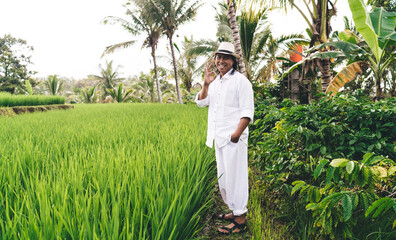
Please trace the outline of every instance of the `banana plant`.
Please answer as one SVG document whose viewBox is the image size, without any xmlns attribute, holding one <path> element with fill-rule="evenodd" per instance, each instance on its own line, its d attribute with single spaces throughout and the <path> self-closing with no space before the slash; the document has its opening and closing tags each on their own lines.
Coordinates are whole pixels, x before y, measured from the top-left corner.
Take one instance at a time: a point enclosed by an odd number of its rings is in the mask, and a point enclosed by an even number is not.
<svg viewBox="0 0 396 240">
<path fill-rule="evenodd" d="M 396 53 L 391 53 L 390 57 L 384 60 L 384 57 L 388 47 L 396 43 L 396 34 L 395 30 L 396 24 L 396 12 L 387 12 L 382 8 L 375 8 L 370 14 L 367 10 L 363 0 L 348 0 L 351 9 L 354 22 L 355 22 L 356 28 L 362 35 L 370 49 L 372 54 L 368 56 L 370 66 L 374 74 L 376 81 L 376 94 L 377 98 L 381 98 L 381 81 L 385 70 L 395 59 Z"/>
<path fill-rule="evenodd" d="M 340 37 L 346 42 L 334 42 L 323 44 L 318 47 L 319 49 L 330 46 L 334 47 L 342 51 L 346 55 L 348 59 L 355 59 L 359 55 L 365 57 L 368 64 L 373 72 L 376 83 L 376 98 L 379 99 L 382 97 L 382 93 L 381 84 L 385 71 L 388 67 L 396 58 L 396 53 L 391 52 L 389 56 L 385 55 L 392 49 L 390 47 L 396 44 L 396 34 L 395 30 L 396 24 L 396 12 L 387 12 L 382 8 L 375 8 L 372 12 L 368 12 L 362 0 L 349 0 L 349 4 L 351 9 L 356 28 L 362 36 L 368 47 L 365 49 L 361 48 L 355 40 L 347 39 Z M 332 80 L 329 87 L 326 92 L 331 92 L 335 95 L 334 88 L 331 86 L 337 85 L 341 87 L 346 83 L 346 78 L 339 77 Z M 356 75 L 360 71 L 358 70 L 353 74 Z M 346 68 L 350 67 L 349 64 Z"/>
<path fill-rule="evenodd" d="M 336 58 L 345 57 L 350 60 L 348 66 L 340 72 L 341 74 L 332 79 L 326 91 L 328 93 L 336 94 L 335 89 L 336 91 L 349 81 L 353 80 L 352 76 L 356 76 L 362 70 L 357 69 L 357 64 L 351 65 L 357 59 L 364 58 L 373 72 L 376 83 L 376 98 L 379 99 L 382 97 L 382 92 L 381 83 L 386 69 L 396 58 L 396 53 L 392 52 L 386 59 L 387 54 L 391 49 L 390 47 L 396 44 L 396 34 L 395 30 L 396 24 L 396 12 L 387 12 L 382 8 L 376 8 L 369 12 L 367 10 L 363 0 L 348 0 L 356 28 L 362 36 L 368 47 L 361 47 L 354 37 L 349 36 L 346 39 L 345 34 L 338 35 L 342 41 L 332 42 L 328 42 L 312 48 L 307 52 L 312 52 L 331 47 L 338 49 L 336 51 L 316 52 L 309 57 L 291 67 L 283 76 L 286 75 L 303 63 L 314 58 L 319 58 L 324 59 L 329 57 Z M 350 74 L 344 74 L 349 70 L 353 70 Z M 360 68 L 363 65 L 359 63 Z"/>
<path fill-rule="evenodd" d="M 362 73 L 362 66 L 366 64 L 362 61 L 358 61 L 350 64 L 341 70 L 331 81 L 325 93 L 328 94 L 330 93 L 332 96 L 336 95 L 340 88 L 342 87 L 347 83 L 355 79 L 357 75 Z"/>
</svg>

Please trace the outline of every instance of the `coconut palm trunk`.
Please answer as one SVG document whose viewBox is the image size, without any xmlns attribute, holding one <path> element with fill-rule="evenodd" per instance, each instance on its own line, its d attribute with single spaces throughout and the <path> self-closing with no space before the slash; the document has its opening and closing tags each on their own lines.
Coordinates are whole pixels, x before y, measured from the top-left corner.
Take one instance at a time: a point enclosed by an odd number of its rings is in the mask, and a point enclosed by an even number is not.
<svg viewBox="0 0 396 240">
<path fill-rule="evenodd" d="M 316 20 L 320 20 L 317 26 L 314 27 L 318 27 L 320 35 L 320 43 L 324 43 L 328 42 L 328 38 L 330 33 L 330 24 L 328 4 L 329 4 L 328 0 L 322 0 L 317 3 L 318 11 L 320 14 Z M 330 69 L 331 69 L 330 64 L 330 60 L 328 57 L 327 59 L 323 59 L 319 61 L 319 68 L 321 72 L 322 93 L 323 92 L 325 92 L 330 83 L 332 77 Z"/>
<path fill-rule="evenodd" d="M 155 47 L 152 47 L 152 52 L 151 54 L 153 59 L 154 69 L 154 74 L 157 90 L 159 104 L 160 103 L 164 102 L 162 100 L 162 95 L 160 87 L 159 78 L 158 80 L 158 75 L 157 71 L 158 71 L 157 67 L 155 51 Z"/>
<path fill-rule="evenodd" d="M 184 104 L 183 103 L 181 96 L 180 90 L 178 77 L 177 70 L 176 60 L 174 51 L 173 40 L 173 35 L 169 35 L 171 36 L 168 36 L 170 44 L 172 59 L 173 66 L 175 79 L 176 86 L 176 90 L 178 101 L 180 104 Z"/>
<path fill-rule="evenodd" d="M 234 3 L 233 0 L 227 0 L 228 2 L 228 19 L 232 32 L 232 34 L 234 42 L 235 50 L 238 55 L 241 56 L 238 60 L 239 67 L 240 69 L 239 70 L 242 74 L 246 75 L 246 69 L 244 61 L 242 49 L 240 41 L 240 35 L 237 22 L 236 20 Z"/>
</svg>

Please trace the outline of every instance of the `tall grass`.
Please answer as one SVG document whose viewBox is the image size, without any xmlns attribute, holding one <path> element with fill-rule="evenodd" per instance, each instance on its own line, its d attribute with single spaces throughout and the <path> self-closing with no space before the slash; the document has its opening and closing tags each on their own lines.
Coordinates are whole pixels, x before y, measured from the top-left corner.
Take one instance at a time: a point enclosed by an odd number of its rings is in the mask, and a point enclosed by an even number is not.
<svg viewBox="0 0 396 240">
<path fill-rule="evenodd" d="M 204 146 L 205 117 L 206 112 L 193 106 L 142 104 L 115 104 L 110 105 L 78 105 L 72 112 L 47 112 L 0 119 L 0 231 L 0 239 L 191 239 L 199 229 L 200 214 L 209 206 L 215 168 L 213 152 Z"/>
<path fill-rule="evenodd" d="M 0 92 L 0 107 L 4 107 L 25 106 L 32 106 L 45 105 L 60 104 L 64 104 L 65 102 L 65 97 L 59 96 L 36 95 L 12 95 L 8 93 Z"/>
</svg>

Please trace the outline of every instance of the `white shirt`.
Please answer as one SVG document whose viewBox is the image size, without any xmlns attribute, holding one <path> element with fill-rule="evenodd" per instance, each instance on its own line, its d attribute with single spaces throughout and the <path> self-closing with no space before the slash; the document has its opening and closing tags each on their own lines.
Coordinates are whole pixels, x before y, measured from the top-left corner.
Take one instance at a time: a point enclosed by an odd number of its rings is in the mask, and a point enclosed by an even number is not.
<svg viewBox="0 0 396 240">
<path fill-rule="evenodd" d="M 199 107 L 209 106 L 208 113 L 208 124 L 206 146 L 213 148 L 213 140 L 215 140 L 216 147 L 221 148 L 230 142 L 231 136 L 237 128 L 241 118 L 246 117 L 253 121 L 254 109 L 254 100 L 252 86 L 249 80 L 245 76 L 235 70 L 233 75 L 231 73 L 232 69 L 221 78 L 220 77 L 220 73 L 215 80 L 209 85 L 208 96 L 204 99 L 198 100 L 199 92 L 197 95 L 195 101 Z M 240 141 L 244 142 L 247 146 L 248 136 L 248 128 L 246 128 L 240 137 Z"/>
</svg>

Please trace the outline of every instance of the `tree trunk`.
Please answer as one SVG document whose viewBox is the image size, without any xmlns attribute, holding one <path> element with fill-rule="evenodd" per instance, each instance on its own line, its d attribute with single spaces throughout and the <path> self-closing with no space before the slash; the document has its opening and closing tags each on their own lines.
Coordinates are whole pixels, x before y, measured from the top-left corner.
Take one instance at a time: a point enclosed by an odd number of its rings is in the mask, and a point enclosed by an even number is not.
<svg viewBox="0 0 396 240">
<path fill-rule="evenodd" d="M 176 85 L 176 89 L 178 101 L 181 104 L 183 104 L 182 98 L 181 97 L 179 84 L 177 72 L 177 68 L 175 56 L 174 52 L 174 48 L 172 38 L 173 36 L 171 35 L 169 36 L 168 36 L 170 44 L 173 65 L 175 78 Z"/>
<path fill-rule="evenodd" d="M 376 99 L 377 101 L 381 99 L 382 99 L 382 95 L 381 82 L 381 76 L 378 74 L 377 73 L 375 78 L 376 86 Z"/>
<path fill-rule="evenodd" d="M 240 67 L 239 71 L 243 74 L 246 75 L 246 69 L 244 61 L 243 54 L 240 41 L 240 36 L 237 21 L 236 22 L 235 10 L 233 0 L 228 0 L 228 19 L 232 32 L 235 47 L 236 53 L 241 57 L 238 59 L 239 69 Z"/>
<path fill-rule="evenodd" d="M 330 59 L 322 59 L 319 64 L 321 65 L 319 68 L 321 72 L 322 88 L 322 92 L 325 92 L 327 89 L 330 83 L 331 79 L 330 64 Z"/>
<path fill-rule="evenodd" d="M 318 13 L 317 19 L 313 20 L 314 24 L 314 28 L 318 31 L 319 36 L 314 37 L 314 41 L 313 44 L 316 45 L 328 42 L 329 33 L 331 29 L 330 23 L 330 19 L 328 5 L 328 0 L 318 0 L 316 5 L 317 9 L 317 15 Z M 322 92 L 325 92 L 331 80 L 332 76 L 331 72 L 330 59 L 322 59 L 317 62 L 318 66 L 321 72 Z M 312 40 L 311 43 L 312 45 Z"/>
<path fill-rule="evenodd" d="M 154 67 L 154 73 L 155 81 L 157 86 L 157 90 L 158 98 L 159 102 L 162 103 L 162 97 L 161 92 L 160 85 L 157 72 L 157 68 L 155 52 L 155 47 L 152 47 L 152 55 Z"/>
</svg>

